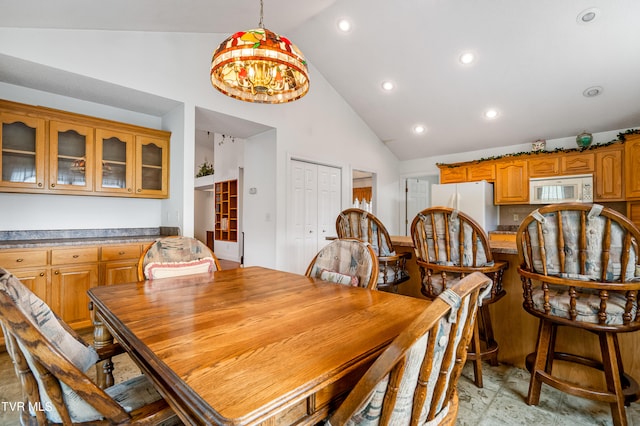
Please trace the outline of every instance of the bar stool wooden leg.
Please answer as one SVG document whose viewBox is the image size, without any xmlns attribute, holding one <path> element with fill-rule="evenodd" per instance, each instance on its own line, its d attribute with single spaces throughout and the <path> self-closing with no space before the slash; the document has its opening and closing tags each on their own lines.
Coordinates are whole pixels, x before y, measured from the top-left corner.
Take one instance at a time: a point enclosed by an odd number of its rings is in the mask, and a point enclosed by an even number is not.
<svg viewBox="0 0 640 426">
<path fill-rule="evenodd" d="M 604 371 L 607 385 L 607 389 L 612 395 L 614 399 L 610 404 L 613 422 L 614 425 L 626 426 L 627 422 L 624 405 L 625 401 L 623 392 L 619 365 L 618 364 L 619 354 L 616 352 L 617 348 L 615 336 L 611 333 L 600 333 L 599 337 L 602 354 Z"/>
<path fill-rule="evenodd" d="M 474 324 L 474 329 L 471 344 L 471 351 L 468 352 L 468 358 L 473 361 L 474 377 L 474 382 L 478 388 L 483 388 L 482 369 L 482 356 L 480 355 L 481 351 L 478 318 L 477 318 Z"/>
<path fill-rule="evenodd" d="M 536 346 L 535 359 L 532 366 L 530 383 L 526 403 L 529 405 L 538 405 L 540 398 L 541 387 L 542 383 L 539 372 L 545 371 L 549 365 L 548 360 L 549 353 L 552 349 L 549 344 L 553 341 L 552 336 L 552 323 L 549 321 L 541 319 L 539 325 L 538 340 Z"/>
</svg>

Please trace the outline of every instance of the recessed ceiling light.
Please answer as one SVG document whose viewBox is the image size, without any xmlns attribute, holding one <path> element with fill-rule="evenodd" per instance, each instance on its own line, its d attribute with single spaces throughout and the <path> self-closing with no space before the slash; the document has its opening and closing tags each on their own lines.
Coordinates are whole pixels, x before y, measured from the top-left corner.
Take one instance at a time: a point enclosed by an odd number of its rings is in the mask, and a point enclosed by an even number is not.
<svg viewBox="0 0 640 426">
<path fill-rule="evenodd" d="M 599 8 L 588 8 L 579 13 L 576 19 L 578 24 L 588 24 L 592 23 L 597 20 L 601 13 Z"/>
<path fill-rule="evenodd" d="M 604 89 L 600 86 L 593 86 L 588 88 L 583 91 L 583 96 L 588 97 L 594 97 L 600 95 Z"/>
<path fill-rule="evenodd" d="M 413 132 L 418 135 L 423 134 L 426 132 L 426 127 L 420 124 L 413 126 Z"/>
<path fill-rule="evenodd" d="M 475 59 L 475 55 L 473 53 L 469 52 L 464 52 L 459 58 L 460 62 L 465 65 L 472 63 Z"/>
<path fill-rule="evenodd" d="M 485 118 L 489 119 L 493 119 L 497 118 L 499 114 L 497 110 L 495 109 L 488 109 L 484 114 Z"/>
<path fill-rule="evenodd" d="M 390 91 L 394 89 L 395 87 L 395 85 L 392 81 L 388 80 L 387 80 L 382 82 L 381 87 L 386 91 Z"/>
<path fill-rule="evenodd" d="M 340 31 L 345 32 L 349 32 L 351 29 L 352 28 L 351 23 L 349 20 L 345 19 L 340 19 L 337 24 L 338 27 Z"/>
</svg>

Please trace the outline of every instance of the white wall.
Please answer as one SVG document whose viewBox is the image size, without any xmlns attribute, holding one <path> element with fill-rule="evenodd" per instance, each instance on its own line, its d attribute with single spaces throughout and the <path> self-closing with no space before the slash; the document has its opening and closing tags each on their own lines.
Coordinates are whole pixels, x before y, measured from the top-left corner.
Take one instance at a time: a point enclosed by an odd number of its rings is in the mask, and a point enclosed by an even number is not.
<svg viewBox="0 0 640 426">
<path fill-rule="evenodd" d="M 260 265 L 273 268 L 277 267 L 276 256 L 274 246 L 276 239 L 276 217 L 278 213 L 276 202 L 276 145 L 277 135 L 274 129 L 255 136 L 246 140 L 244 162 L 250 165 L 244 168 L 242 201 L 243 221 L 243 230 L 245 234 L 244 261 L 245 266 Z"/>
<path fill-rule="evenodd" d="M 314 67 L 310 57 L 310 92 L 300 100 L 285 105 L 272 105 L 245 103 L 222 95 L 213 89 L 209 80 L 209 70 L 212 51 L 229 34 L 158 33 L 0 28 L 0 40 L 13 40 L 0 45 L 0 54 L 7 55 L 174 100 L 185 106 L 182 111 L 176 110 L 161 118 L 162 128 L 172 131 L 170 199 L 159 204 L 162 224 L 179 223 L 185 235 L 194 235 L 193 207 L 195 108 L 199 107 L 256 122 L 278 129 L 274 156 L 275 164 L 275 185 L 272 189 L 274 197 L 275 245 L 255 253 L 254 264 L 274 264 L 277 268 L 286 264 L 286 174 L 288 157 L 296 156 L 324 163 L 339 163 L 343 168 L 343 205 L 348 207 L 351 189 L 350 172 L 353 168 L 377 173 L 378 191 L 377 215 L 387 223 L 397 224 L 399 195 L 398 161 Z M 249 154 L 245 160 L 245 172 L 265 166 L 264 157 Z M 88 216 L 101 215 L 101 210 L 91 197 L 82 197 L 81 203 L 86 206 L 85 212 Z M 63 212 L 55 212 L 46 219 L 49 228 L 57 228 L 65 220 Z M 128 212 L 122 208 L 115 219 L 121 227 L 130 227 L 133 222 Z M 39 95 L 31 102 L 51 106 L 44 95 Z M 33 229 L 32 221 L 19 220 L 22 229 Z M 17 219 L 20 207 L 15 205 L 8 214 Z M 11 99 L 16 98 L 1 92 L 0 97 Z M 148 212 L 157 223 L 157 212 Z M 396 233 L 395 227 L 390 225 L 390 233 Z"/>
</svg>

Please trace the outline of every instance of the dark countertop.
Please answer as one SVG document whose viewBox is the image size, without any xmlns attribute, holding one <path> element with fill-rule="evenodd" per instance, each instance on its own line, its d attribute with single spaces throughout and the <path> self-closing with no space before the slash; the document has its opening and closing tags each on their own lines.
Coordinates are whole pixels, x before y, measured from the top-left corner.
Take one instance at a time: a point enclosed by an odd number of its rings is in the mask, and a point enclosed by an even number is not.
<svg viewBox="0 0 640 426">
<path fill-rule="evenodd" d="M 88 245 L 121 244 L 144 242 L 150 242 L 160 237 L 172 235 L 179 235 L 179 229 L 174 227 L 160 227 L 158 228 L 129 228 L 107 229 L 65 230 L 7 231 L 0 231 L 0 249 L 33 248 L 52 246 L 69 246 Z"/>
</svg>

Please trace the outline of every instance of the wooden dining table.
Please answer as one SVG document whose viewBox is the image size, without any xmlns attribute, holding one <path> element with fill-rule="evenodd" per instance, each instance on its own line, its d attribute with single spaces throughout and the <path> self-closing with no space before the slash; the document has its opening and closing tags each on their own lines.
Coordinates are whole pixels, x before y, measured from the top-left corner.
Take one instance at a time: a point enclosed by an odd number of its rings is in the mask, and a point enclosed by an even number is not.
<svg viewBox="0 0 640 426">
<path fill-rule="evenodd" d="M 96 314 L 96 344 L 105 345 L 114 336 L 149 378 L 185 424 L 253 425 L 314 424 L 328 415 L 389 343 L 421 312 L 429 305 L 428 301 L 405 296 L 326 282 L 302 275 L 258 267 L 248 267 L 203 274 L 92 288 L 88 293 Z"/>
</svg>

